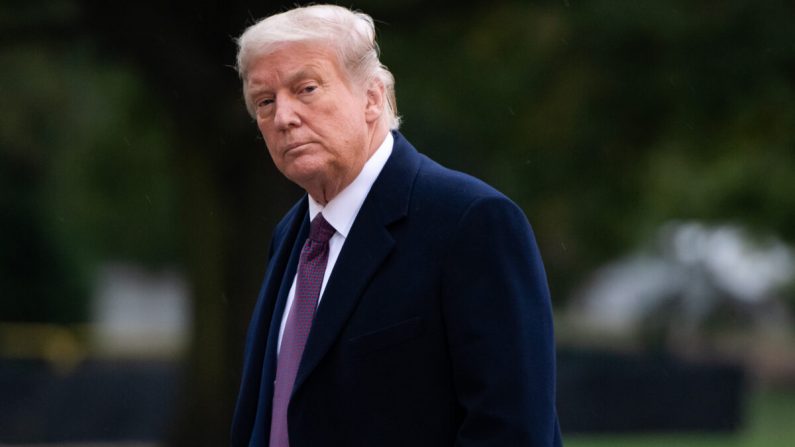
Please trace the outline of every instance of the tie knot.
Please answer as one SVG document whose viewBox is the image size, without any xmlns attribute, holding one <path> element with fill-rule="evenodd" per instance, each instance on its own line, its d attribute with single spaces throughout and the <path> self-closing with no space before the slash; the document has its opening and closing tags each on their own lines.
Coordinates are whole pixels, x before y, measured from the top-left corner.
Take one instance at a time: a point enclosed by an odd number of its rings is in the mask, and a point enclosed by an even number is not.
<svg viewBox="0 0 795 447">
<path fill-rule="evenodd" d="M 326 221 L 322 214 L 318 214 L 311 222 L 310 227 L 309 239 L 318 242 L 324 243 L 328 242 L 335 232 L 336 231 L 333 226 Z"/>
</svg>

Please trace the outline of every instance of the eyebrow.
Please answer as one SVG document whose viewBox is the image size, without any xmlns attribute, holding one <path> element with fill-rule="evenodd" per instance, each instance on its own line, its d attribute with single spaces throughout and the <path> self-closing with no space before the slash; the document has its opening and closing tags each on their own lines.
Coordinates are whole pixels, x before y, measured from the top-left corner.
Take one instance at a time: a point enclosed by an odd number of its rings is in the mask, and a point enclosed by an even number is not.
<svg viewBox="0 0 795 447">
<path fill-rule="evenodd" d="M 316 79 L 322 82 L 323 78 L 319 73 L 319 71 L 310 64 L 307 64 L 288 76 L 286 78 L 285 85 L 291 85 L 303 79 L 310 78 Z M 271 93 L 271 90 L 260 83 L 256 83 L 247 89 L 249 97 L 255 97 L 264 93 Z"/>
<path fill-rule="evenodd" d="M 302 79 L 313 78 L 319 80 L 323 80 L 319 73 L 315 68 L 309 65 L 303 67 L 296 72 L 292 74 L 286 78 L 286 84 L 290 85 Z"/>
<path fill-rule="evenodd" d="M 246 88 L 246 95 L 253 98 L 264 93 L 270 92 L 269 91 L 269 89 L 264 87 L 260 85 L 256 85 L 254 86 Z"/>
</svg>

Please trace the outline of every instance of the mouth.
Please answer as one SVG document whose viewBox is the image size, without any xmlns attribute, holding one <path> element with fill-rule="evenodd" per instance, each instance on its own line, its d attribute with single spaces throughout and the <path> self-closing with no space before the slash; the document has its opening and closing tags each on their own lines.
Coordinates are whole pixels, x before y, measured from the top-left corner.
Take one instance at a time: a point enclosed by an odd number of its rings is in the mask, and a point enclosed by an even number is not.
<svg viewBox="0 0 795 447">
<path fill-rule="evenodd" d="M 292 143 L 285 146 L 282 152 L 285 156 L 286 155 L 291 152 L 296 150 L 300 150 L 303 147 L 309 144 L 309 142 L 299 142 L 295 143 Z"/>
</svg>

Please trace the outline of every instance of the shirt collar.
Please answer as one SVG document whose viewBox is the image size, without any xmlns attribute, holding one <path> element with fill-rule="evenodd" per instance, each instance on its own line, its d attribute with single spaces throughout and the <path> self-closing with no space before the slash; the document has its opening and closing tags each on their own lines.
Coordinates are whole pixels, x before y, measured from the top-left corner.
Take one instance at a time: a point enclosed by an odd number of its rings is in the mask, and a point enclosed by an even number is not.
<svg viewBox="0 0 795 447">
<path fill-rule="evenodd" d="M 315 201 L 312 197 L 308 195 L 308 202 L 310 221 L 315 218 L 318 213 L 322 212 L 326 221 L 332 225 L 339 234 L 346 238 L 361 207 L 371 188 L 392 152 L 394 140 L 391 132 L 387 132 L 386 138 L 365 164 L 357 177 L 335 197 L 324 206 Z"/>
</svg>

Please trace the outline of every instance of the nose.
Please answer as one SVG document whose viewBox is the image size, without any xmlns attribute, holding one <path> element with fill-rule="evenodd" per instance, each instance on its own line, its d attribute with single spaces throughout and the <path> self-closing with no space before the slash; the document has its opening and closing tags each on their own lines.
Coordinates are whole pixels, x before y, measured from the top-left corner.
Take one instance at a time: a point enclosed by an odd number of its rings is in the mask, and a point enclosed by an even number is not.
<svg viewBox="0 0 795 447">
<path fill-rule="evenodd" d="M 299 126 L 301 122 L 297 109 L 298 104 L 296 104 L 294 99 L 287 97 L 281 97 L 274 104 L 275 108 L 274 123 L 279 130 L 286 130 L 290 128 Z"/>
</svg>

